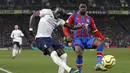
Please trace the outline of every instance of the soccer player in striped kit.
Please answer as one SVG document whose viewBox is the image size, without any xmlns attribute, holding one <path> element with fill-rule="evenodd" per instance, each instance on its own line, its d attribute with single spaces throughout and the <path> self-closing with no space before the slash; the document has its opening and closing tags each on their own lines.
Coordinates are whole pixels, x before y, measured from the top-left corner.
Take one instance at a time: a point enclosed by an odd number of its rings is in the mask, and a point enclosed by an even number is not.
<svg viewBox="0 0 130 73">
<path fill-rule="evenodd" d="M 74 50 L 75 51 L 77 56 L 76 61 L 76 65 L 78 69 L 79 67 L 80 72 L 78 73 L 82 73 L 83 56 L 84 47 L 85 48 L 96 48 L 97 50 L 96 49 L 97 56 L 96 65 L 95 69 L 99 71 L 107 71 L 107 69 L 103 66 L 101 65 L 101 61 L 103 56 L 103 52 L 104 46 L 103 48 L 102 40 L 104 40 L 104 37 L 98 29 L 96 28 L 94 20 L 92 17 L 86 14 L 87 6 L 85 3 L 81 3 L 79 6 L 79 11 L 74 13 L 68 18 L 67 23 L 70 24 L 74 25 L 81 24 L 85 26 L 85 28 L 81 28 L 81 29 L 74 30 L 73 39 L 71 36 L 68 31 L 68 28 L 67 27 L 63 27 L 64 34 L 67 36 L 68 41 L 72 41 Z M 95 34 L 97 38 L 94 38 L 90 36 L 90 31 L 94 33 Z"/>
</svg>

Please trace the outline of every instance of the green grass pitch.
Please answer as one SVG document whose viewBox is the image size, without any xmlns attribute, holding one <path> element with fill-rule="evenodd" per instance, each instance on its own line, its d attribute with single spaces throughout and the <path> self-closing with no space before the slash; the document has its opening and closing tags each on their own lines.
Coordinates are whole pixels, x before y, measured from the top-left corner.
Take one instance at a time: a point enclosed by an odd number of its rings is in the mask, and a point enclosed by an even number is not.
<svg viewBox="0 0 130 73">
<path fill-rule="evenodd" d="M 58 67 L 58 66 L 53 63 L 51 59 L 47 56 L 43 56 L 41 51 L 37 50 L 38 51 L 34 50 L 22 50 L 21 54 L 16 57 L 16 58 L 12 60 L 11 53 L 11 51 L 0 51 L 0 68 L 6 69 L 7 70 L 13 73 L 57 73 Z M 105 73 L 130 73 L 130 49 L 126 48 L 120 48 L 116 49 L 105 49 L 105 55 L 109 54 L 115 56 L 116 60 L 116 65 L 112 68 L 110 69 L 106 72 Z M 84 73 L 103 73 L 105 72 L 98 72 L 94 70 L 96 58 L 96 53 L 95 51 L 85 50 L 84 55 L 83 72 Z M 68 65 L 75 68 L 75 54 L 73 50 L 65 50 L 68 54 L 68 62 L 67 60 Z M 5 72 L 2 72 L 0 69 L 0 73 L 3 73 Z M 65 73 L 67 73 L 66 71 Z"/>
</svg>

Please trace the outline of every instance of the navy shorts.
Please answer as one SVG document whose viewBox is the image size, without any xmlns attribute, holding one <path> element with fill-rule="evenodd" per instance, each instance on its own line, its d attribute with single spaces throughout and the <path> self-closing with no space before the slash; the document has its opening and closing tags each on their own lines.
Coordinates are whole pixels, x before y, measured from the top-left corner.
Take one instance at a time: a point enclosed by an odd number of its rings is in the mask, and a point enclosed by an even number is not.
<svg viewBox="0 0 130 73">
<path fill-rule="evenodd" d="M 20 48 L 20 46 L 19 42 L 14 41 L 13 44 L 14 45 L 18 45 L 16 46 Z"/>
<path fill-rule="evenodd" d="M 42 38 L 37 38 L 36 41 L 36 47 L 38 48 L 44 53 L 48 54 L 47 51 L 47 50 L 49 47 L 53 47 L 54 49 L 55 50 L 64 48 L 63 45 L 60 44 L 54 41 L 52 38 L 48 37 L 40 37 Z"/>
</svg>

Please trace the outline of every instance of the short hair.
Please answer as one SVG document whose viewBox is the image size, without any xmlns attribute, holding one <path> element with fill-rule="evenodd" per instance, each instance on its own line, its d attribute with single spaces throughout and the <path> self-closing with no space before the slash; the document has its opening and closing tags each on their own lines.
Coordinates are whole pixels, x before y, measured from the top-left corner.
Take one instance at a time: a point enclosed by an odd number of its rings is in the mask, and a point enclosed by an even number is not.
<svg viewBox="0 0 130 73">
<path fill-rule="evenodd" d="M 86 1 L 82 1 L 78 4 L 80 5 L 81 4 L 85 4 L 87 7 L 87 3 L 89 3 L 85 0 Z"/>
</svg>

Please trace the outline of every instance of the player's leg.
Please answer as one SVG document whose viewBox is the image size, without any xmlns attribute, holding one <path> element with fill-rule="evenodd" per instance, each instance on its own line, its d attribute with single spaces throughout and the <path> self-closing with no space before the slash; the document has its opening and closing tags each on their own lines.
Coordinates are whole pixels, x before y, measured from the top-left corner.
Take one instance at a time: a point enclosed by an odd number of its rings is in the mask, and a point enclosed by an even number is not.
<svg viewBox="0 0 130 73">
<path fill-rule="evenodd" d="M 59 57 L 66 63 L 67 57 L 67 53 L 64 53 L 66 52 L 62 49 L 57 49 L 56 51 Z M 64 67 L 63 69 L 60 65 L 59 68 L 58 73 L 64 73 Z"/>
<path fill-rule="evenodd" d="M 13 42 L 13 46 L 12 53 L 12 58 L 14 59 L 16 57 L 17 53 L 17 42 Z"/>
<path fill-rule="evenodd" d="M 76 66 L 79 70 L 80 72 L 78 73 L 82 73 L 82 69 L 83 61 L 83 50 L 84 46 L 82 42 L 81 42 L 79 38 L 75 38 L 73 42 L 74 49 L 76 53 L 76 57 L 77 55 L 76 60 Z"/>
<path fill-rule="evenodd" d="M 22 50 L 22 48 L 19 48 L 18 53 L 20 54 Z"/>
<path fill-rule="evenodd" d="M 69 72 L 72 73 L 78 73 L 78 70 L 73 69 L 67 65 L 66 64 L 58 55 L 56 51 L 55 51 L 53 47 L 51 47 L 54 43 L 54 41 L 50 38 L 45 38 L 47 39 L 42 39 L 38 40 L 37 45 L 38 48 L 43 51 L 45 55 L 49 55 L 52 59 L 54 62 L 55 63 L 59 66 L 63 68 L 69 73 Z"/>
<path fill-rule="evenodd" d="M 70 67 L 60 58 L 55 50 L 52 50 L 52 48 L 48 48 L 49 51 L 49 49 L 53 51 L 50 52 L 50 56 L 54 62 L 55 63 L 59 66 L 64 69 L 69 73 L 78 73 L 80 71 L 78 69 L 74 69 Z"/>
<path fill-rule="evenodd" d="M 77 56 L 76 59 L 76 66 L 79 70 L 80 72 L 78 73 L 82 73 L 82 69 L 83 61 L 83 50 L 79 45 L 75 45 L 75 49 L 76 55 Z"/>
<path fill-rule="evenodd" d="M 66 54 L 65 51 L 62 49 L 60 48 L 64 48 L 62 45 L 57 43 L 53 40 L 52 43 L 53 41 L 53 45 L 52 46 L 56 51 L 58 55 L 61 59 L 62 60 L 63 60 L 66 65 L 67 52 Z M 58 73 L 64 73 L 64 68 L 61 66 L 59 66 L 59 68 Z M 71 69 L 70 73 L 76 73 L 80 70 L 77 69 Z"/>
<path fill-rule="evenodd" d="M 19 48 L 18 53 L 19 54 L 20 54 L 22 50 L 21 46 L 22 44 L 22 40 L 21 40 L 18 45 L 18 50 Z"/>
<path fill-rule="evenodd" d="M 101 40 L 95 39 L 92 45 L 98 48 L 95 49 L 97 49 L 96 52 L 97 56 L 96 65 L 96 70 L 107 71 L 107 69 L 101 65 L 101 63 L 103 56 L 104 48 L 103 44 Z"/>
<path fill-rule="evenodd" d="M 18 47 L 18 54 L 20 54 L 22 50 L 21 45 L 19 42 Z"/>
<path fill-rule="evenodd" d="M 19 53 L 20 45 L 18 41 L 17 44 L 16 55 L 20 54 Z"/>
</svg>

